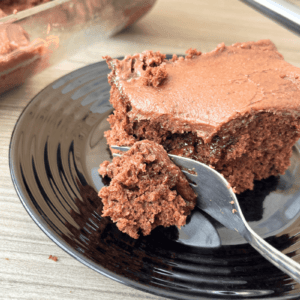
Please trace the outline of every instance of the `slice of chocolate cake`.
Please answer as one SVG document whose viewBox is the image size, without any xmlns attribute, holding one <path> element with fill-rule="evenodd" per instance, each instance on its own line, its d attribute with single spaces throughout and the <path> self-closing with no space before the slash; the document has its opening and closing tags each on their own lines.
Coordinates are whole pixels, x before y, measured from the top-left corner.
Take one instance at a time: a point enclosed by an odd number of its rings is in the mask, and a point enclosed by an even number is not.
<svg viewBox="0 0 300 300">
<path fill-rule="evenodd" d="M 112 87 L 110 100 L 115 109 L 109 120 L 112 129 L 105 134 L 109 145 L 130 146 L 136 142 L 145 139 L 154 141 L 162 145 L 167 152 L 192 158 L 211 166 L 223 174 L 237 193 L 253 188 L 253 179 L 259 180 L 285 172 L 290 163 L 289 159 L 292 152 L 292 146 L 300 136 L 299 128 L 300 122 L 300 70 L 286 62 L 270 40 L 262 40 L 257 42 L 239 43 L 227 47 L 222 43 L 212 52 L 204 54 L 195 50 L 189 49 L 185 58 L 174 55 L 172 60 L 166 60 L 165 55 L 148 51 L 130 56 L 121 61 L 106 56 L 107 63 L 112 70 L 109 76 L 109 81 Z"/>
<path fill-rule="evenodd" d="M 187 216 L 195 206 L 196 202 L 196 195 L 182 172 L 169 158 L 162 146 L 150 141 L 145 140 L 140 142 L 135 143 L 131 149 L 120 157 L 115 157 L 112 163 L 105 161 L 100 166 L 99 173 L 103 176 L 107 176 L 112 179 L 108 187 L 103 187 L 98 194 L 102 198 L 103 206 L 102 216 L 109 216 L 117 225 L 118 229 L 134 238 L 139 238 L 139 230 L 145 235 L 149 235 L 152 229 L 160 225 L 167 227 L 172 225 L 181 226 L 185 225 Z"/>
</svg>

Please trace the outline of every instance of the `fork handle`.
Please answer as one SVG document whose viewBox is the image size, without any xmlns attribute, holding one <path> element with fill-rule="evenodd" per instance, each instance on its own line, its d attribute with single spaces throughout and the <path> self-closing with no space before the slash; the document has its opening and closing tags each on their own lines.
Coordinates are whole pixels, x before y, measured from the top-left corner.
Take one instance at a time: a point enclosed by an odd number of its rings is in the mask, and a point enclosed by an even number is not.
<svg viewBox="0 0 300 300">
<path fill-rule="evenodd" d="M 274 265 L 287 274 L 299 283 L 300 283 L 300 264 L 299 264 L 272 246 L 259 236 L 247 225 L 248 232 L 242 236 L 263 256 L 268 260 Z"/>
</svg>

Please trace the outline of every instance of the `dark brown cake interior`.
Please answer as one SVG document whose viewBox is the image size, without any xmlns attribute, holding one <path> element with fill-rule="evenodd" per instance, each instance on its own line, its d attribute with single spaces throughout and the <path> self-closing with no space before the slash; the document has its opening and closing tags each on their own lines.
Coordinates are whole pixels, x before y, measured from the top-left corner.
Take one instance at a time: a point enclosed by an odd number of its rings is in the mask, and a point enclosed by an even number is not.
<svg viewBox="0 0 300 300">
<path fill-rule="evenodd" d="M 299 117 L 290 114 L 286 112 L 279 112 L 275 114 L 271 112 L 250 113 L 235 119 L 222 126 L 209 143 L 204 143 L 202 139 L 197 137 L 195 133 L 189 132 L 182 134 L 178 133 L 174 134 L 155 123 L 150 120 L 146 121 L 139 121 L 131 122 L 127 116 L 128 106 L 117 90 L 113 86 L 110 100 L 113 106 L 117 108 L 113 115 L 110 116 L 109 121 L 112 125 L 112 130 L 106 133 L 106 137 L 109 145 L 131 145 L 135 142 L 147 139 L 162 145 L 168 153 L 179 155 L 195 159 L 211 166 L 224 175 L 236 192 L 239 193 L 247 189 L 253 189 L 253 180 L 260 180 L 269 176 L 284 173 L 290 164 L 290 158 L 292 151 L 292 147 L 299 138 Z"/>
<path fill-rule="evenodd" d="M 122 62 L 106 58 L 112 70 L 108 78 L 112 86 L 110 101 L 115 109 L 114 114 L 108 118 L 112 129 L 105 134 L 109 145 L 130 146 L 139 141 L 147 139 L 162 145 L 167 152 L 192 158 L 211 166 L 224 175 L 238 194 L 253 187 L 253 181 L 284 173 L 290 164 L 290 158 L 293 146 L 300 136 L 300 92 L 299 69 L 285 62 L 272 42 L 265 40 L 263 41 L 238 44 L 227 47 L 220 45 L 212 52 L 205 54 L 189 50 L 186 60 L 176 57 L 171 61 L 164 60 L 164 55 L 149 51 L 126 58 Z M 208 73 L 215 78 L 206 88 L 210 96 L 212 90 L 221 95 L 228 95 L 227 99 L 213 99 L 209 105 L 210 98 L 205 99 L 205 88 L 200 88 L 195 84 L 196 80 L 186 83 L 189 74 L 193 73 L 193 78 L 197 78 L 197 69 L 206 67 Z M 151 69 L 167 70 L 157 86 L 151 86 L 147 80 L 149 74 L 158 74 Z M 209 108 L 202 114 L 201 102 L 197 100 L 197 92 L 204 97 L 206 107 L 218 105 L 219 117 L 211 116 Z M 188 93 L 193 99 L 187 98 L 177 99 L 175 95 L 185 96 L 181 86 L 174 87 L 173 82 L 180 80 L 195 93 Z M 199 116 L 193 120 L 195 128 L 186 114 L 196 112 Z M 234 83 L 238 91 L 243 91 L 243 85 L 249 94 L 234 94 Z M 207 128 L 201 132 L 199 122 L 203 122 Z M 228 73 L 232 73 L 232 80 L 227 81 Z M 128 80 L 128 70 L 134 76 Z M 202 80 L 209 80 L 199 76 L 198 83 Z M 180 101 L 187 104 L 179 107 Z M 229 59 L 236 65 L 230 66 Z M 126 66 L 131 62 L 131 69 Z M 222 76 L 214 71 L 221 71 Z M 230 105 L 231 114 L 227 113 Z M 223 106 L 226 113 L 221 113 Z M 169 94 L 171 99 L 165 99 Z M 208 125 L 207 120 L 213 120 Z M 256 95 L 251 99 L 250 94 Z M 161 104 L 168 103 L 168 107 Z M 213 83 L 220 84 L 214 87 Z"/>
</svg>

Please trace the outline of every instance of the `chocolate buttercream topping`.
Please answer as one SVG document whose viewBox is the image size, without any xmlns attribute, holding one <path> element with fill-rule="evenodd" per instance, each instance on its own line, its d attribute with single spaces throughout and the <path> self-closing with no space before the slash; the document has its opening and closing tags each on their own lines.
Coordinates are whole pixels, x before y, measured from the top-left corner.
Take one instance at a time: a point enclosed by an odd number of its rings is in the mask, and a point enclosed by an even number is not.
<svg viewBox="0 0 300 300">
<path fill-rule="evenodd" d="M 0 55 L 4 55 L 9 53 L 21 47 L 28 46 L 30 42 L 28 33 L 19 25 L 10 23 L 3 23 L 1 24 L 0 25 Z"/>
<path fill-rule="evenodd" d="M 131 56 L 126 56 L 123 61 L 115 60 L 108 56 L 104 56 L 108 64 L 112 69 L 116 68 L 118 71 L 117 77 L 119 75 L 121 80 L 129 81 L 139 79 L 140 84 L 144 86 L 148 86 L 157 87 L 167 78 L 168 74 L 166 70 L 166 55 L 160 53 L 160 52 L 146 51 L 145 52 Z"/>
<path fill-rule="evenodd" d="M 17 12 L 34 7 L 34 6 L 48 2 L 53 0 L 1 0 L 0 3 L 0 9 L 6 13 L 7 14 L 11 14 L 15 12 L 16 11 Z M 3 17 L 0 13 L 0 18 Z"/>
<path fill-rule="evenodd" d="M 224 42 L 211 52 L 202 54 L 194 49 L 188 51 L 186 58 L 174 56 L 172 60 L 166 60 L 164 55 L 156 52 L 148 51 L 128 57 L 121 61 L 106 57 L 112 70 L 109 80 L 115 83 L 120 92 L 128 98 L 128 116 L 130 121 L 155 120 L 164 128 L 174 133 L 194 132 L 206 142 L 210 141 L 213 136 L 220 128 L 224 124 L 232 119 L 254 111 L 291 112 L 291 110 L 299 111 L 300 103 L 300 70 L 286 62 L 270 40 L 262 40 L 257 42 L 237 43 L 231 46 L 225 46 Z M 151 72 L 152 78 L 147 72 L 150 67 Z"/>
</svg>

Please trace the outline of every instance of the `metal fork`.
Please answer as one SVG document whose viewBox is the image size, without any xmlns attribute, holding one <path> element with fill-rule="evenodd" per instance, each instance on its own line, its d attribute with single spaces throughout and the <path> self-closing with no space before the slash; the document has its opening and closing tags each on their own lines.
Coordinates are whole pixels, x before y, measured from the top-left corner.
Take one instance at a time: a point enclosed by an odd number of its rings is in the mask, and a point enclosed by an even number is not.
<svg viewBox="0 0 300 300">
<path fill-rule="evenodd" d="M 221 174 L 204 164 L 191 159 L 169 154 L 169 156 L 175 164 L 189 170 L 193 170 L 195 174 L 192 174 L 187 171 L 183 170 L 182 171 L 191 182 L 190 184 L 197 195 L 197 206 L 217 220 L 227 228 L 237 231 L 241 235 L 263 256 L 273 264 L 295 280 L 300 283 L 300 265 L 296 262 L 276 249 L 255 233 L 250 227 L 244 217 L 236 197 L 227 181 Z M 110 148 L 124 152 L 125 152 L 131 148 L 128 147 L 113 146 Z M 120 156 L 122 155 L 114 153 L 113 156 Z"/>
</svg>

